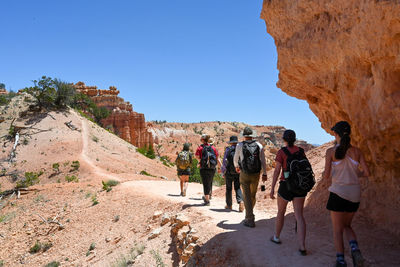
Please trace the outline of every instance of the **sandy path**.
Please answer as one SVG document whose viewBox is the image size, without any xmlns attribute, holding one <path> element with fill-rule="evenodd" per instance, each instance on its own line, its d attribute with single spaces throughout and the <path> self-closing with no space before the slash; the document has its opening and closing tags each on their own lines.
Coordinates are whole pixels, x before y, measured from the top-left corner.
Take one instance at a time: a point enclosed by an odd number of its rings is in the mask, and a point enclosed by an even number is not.
<svg viewBox="0 0 400 267">
<path fill-rule="evenodd" d="M 73 110 L 74 115 L 78 117 L 80 119 L 81 123 L 82 145 L 82 149 L 81 154 L 80 156 L 83 161 L 85 161 L 92 170 L 95 175 L 109 179 L 113 179 L 119 181 L 120 181 L 120 179 L 114 175 L 110 174 L 106 172 L 101 168 L 95 165 L 94 163 L 88 155 L 88 151 L 89 147 L 88 142 L 89 144 L 89 135 L 88 126 L 86 120 L 77 115 Z"/>
<path fill-rule="evenodd" d="M 321 234 L 313 231 L 309 234 L 308 238 L 313 240 L 308 249 L 309 253 L 307 257 L 300 256 L 297 250 L 297 243 L 293 228 L 293 220 L 288 220 L 282 234 L 282 245 L 277 245 L 269 241 L 269 238 L 273 232 L 276 213 L 275 202 L 271 202 L 271 208 L 266 211 L 255 208 L 256 224 L 256 228 L 252 229 L 245 227 L 241 224 L 244 218 L 244 213 L 240 213 L 235 210 L 230 212 L 224 209 L 225 203 L 225 199 L 218 197 L 214 197 L 211 201 L 211 206 L 203 206 L 201 198 L 202 194 L 202 185 L 192 183 L 189 185 L 186 197 L 179 197 L 179 182 L 165 181 L 130 181 L 122 184 L 123 187 L 129 187 L 135 190 L 139 190 L 148 194 L 163 197 L 168 200 L 182 203 L 182 209 L 195 208 L 203 214 L 211 218 L 209 224 L 219 228 L 220 232 L 219 236 L 223 236 L 227 241 L 226 245 L 234 245 L 239 251 L 243 260 L 247 266 L 325 266 L 332 262 L 332 245 L 329 238 L 318 239 L 314 236 Z M 234 209 L 237 209 L 237 205 L 234 205 Z"/>
</svg>

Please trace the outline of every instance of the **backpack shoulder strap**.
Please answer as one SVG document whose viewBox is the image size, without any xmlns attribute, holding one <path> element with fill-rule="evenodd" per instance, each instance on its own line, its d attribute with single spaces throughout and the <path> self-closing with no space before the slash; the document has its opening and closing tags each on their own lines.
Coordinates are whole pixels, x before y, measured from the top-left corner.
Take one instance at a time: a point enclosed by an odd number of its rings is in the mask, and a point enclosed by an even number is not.
<svg viewBox="0 0 400 267">
<path fill-rule="evenodd" d="M 289 157 L 291 155 L 292 155 L 288 149 L 286 148 L 288 147 L 282 147 L 283 152 Z"/>
</svg>

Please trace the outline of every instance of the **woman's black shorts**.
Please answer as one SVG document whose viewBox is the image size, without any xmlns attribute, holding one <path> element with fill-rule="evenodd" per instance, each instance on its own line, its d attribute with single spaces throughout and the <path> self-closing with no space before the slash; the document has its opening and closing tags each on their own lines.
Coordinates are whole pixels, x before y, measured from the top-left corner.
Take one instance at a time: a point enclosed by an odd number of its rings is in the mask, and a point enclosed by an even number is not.
<svg viewBox="0 0 400 267">
<path fill-rule="evenodd" d="M 285 181 L 281 181 L 279 182 L 278 195 L 281 197 L 285 200 L 288 201 L 292 201 L 294 197 L 295 198 L 302 198 L 306 197 L 307 193 L 301 195 L 290 192 L 287 188 L 286 182 Z"/>
<path fill-rule="evenodd" d="M 358 210 L 360 203 L 358 202 L 352 202 L 342 198 L 336 194 L 331 192 L 330 193 L 326 208 L 331 211 L 342 212 L 355 212 Z"/>
<path fill-rule="evenodd" d="M 189 168 L 185 170 L 182 170 L 178 169 L 177 172 L 178 176 L 185 175 L 189 175 L 190 177 L 191 171 L 190 173 L 190 168 Z"/>
</svg>

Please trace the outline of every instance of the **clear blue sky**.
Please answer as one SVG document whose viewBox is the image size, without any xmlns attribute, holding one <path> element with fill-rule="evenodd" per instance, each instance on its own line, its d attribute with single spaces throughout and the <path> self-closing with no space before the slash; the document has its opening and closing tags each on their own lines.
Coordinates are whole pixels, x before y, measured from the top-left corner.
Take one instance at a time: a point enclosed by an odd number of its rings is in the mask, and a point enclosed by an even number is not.
<svg viewBox="0 0 400 267">
<path fill-rule="evenodd" d="M 96 85 L 103 90 L 114 84 L 121 92 L 121 96 L 132 103 L 135 110 L 145 114 L 147 120 L 161 120 L 185 122 L 212 121 L 238 121 L 252 124 L 281 125 L 295 130 L 299 138 L 318 144 L 334 139 L 321 128 L 318 120 L 308 107 L 307 103 L 288 96 L 275 86 L 278 78 L 276 47 L 272 38 L 267 34 L 265 23 L 259 17 L 263 0 L 240 1 L 214 0 L 192 1 L 185 0 L 79 1 L 69 1 L 18 0 L 20 1 L 0 1 L 0 82 L 5 83 L 7 89 L 15 90 L 32 85 L 31 81 L 44 75 L 70 82 L 82 81 L 89 85 Z"/>
</svg>

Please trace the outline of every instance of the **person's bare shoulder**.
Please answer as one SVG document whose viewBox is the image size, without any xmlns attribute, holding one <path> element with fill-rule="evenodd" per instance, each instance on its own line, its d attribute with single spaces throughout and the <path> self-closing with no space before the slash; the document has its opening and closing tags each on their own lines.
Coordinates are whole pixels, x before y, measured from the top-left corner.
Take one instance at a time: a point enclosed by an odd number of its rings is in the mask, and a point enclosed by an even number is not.
<svg viewBox="0 0 400 267">
<path fill-rule="evenodd" d="M 332 156 L 332 155 L 335 151 L 335 147 L 334 146 L 329 148 L 328 148 L 326 152 L 326 156 Z"/>
</svg>

